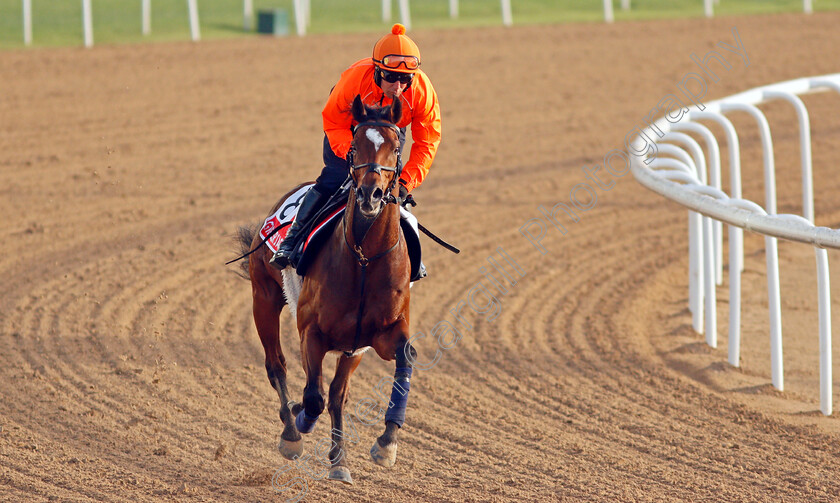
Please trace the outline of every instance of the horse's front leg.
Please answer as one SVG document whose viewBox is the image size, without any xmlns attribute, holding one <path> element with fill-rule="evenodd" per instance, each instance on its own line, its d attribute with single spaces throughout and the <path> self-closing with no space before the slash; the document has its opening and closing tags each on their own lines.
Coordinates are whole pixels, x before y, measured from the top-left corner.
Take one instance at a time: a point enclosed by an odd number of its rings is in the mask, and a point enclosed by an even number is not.
<svg viewBox="0 0 840 503">
<path fill-rule="evenodd" d="M 322 362 L 327 351 L 321 341 L 320 332 L 314 329 L 305 329 L 303 333 L 301 344 L 302 361 L 306 377 L 306 383 L 303 394 L 302 406 L 297 406 L 292 409 L 292 413 L 296 414 L 295 423 L 297 430 L 301 433 L 306 434 L 311 432 L 325 407 L 322 378 Z"/>
<path fill-rule="evenodd" d="M 343 409 L 346 402 L 349 389 L 349 378 L 361 362 L 362 354 L 350 357 L 343 355 L 338 358 L 335 376 L 330 386 L 328 409 L 331 418 L 332 428 L 331 434 L 332 446 L 329 455 L 331 466 L 328 478 L 332 480 L 337 480 L 349 484 L 353 483 L 346 461 L 345 436 L 343 424 Z"/>
<path fill-rule="evenodd" d="M 394 466 L 396 459 L 398 433 L 404 422 L 410 387 L 410 381 L 412 373 L 411 361 L 416 360 L 416 352 L 408 341 L 408 328 L 406 323 L 401 323 L 395 330 L 390 337 L 385 339 L 381 348 L 374 346 L 380 356 L 385 360 L 396 359 L 396 366 L 389 406 L 385 415 L 386 430 L 374 443 L 370 452 L 372 458 L 377 464 L 387 467 Z"/>
</svg>

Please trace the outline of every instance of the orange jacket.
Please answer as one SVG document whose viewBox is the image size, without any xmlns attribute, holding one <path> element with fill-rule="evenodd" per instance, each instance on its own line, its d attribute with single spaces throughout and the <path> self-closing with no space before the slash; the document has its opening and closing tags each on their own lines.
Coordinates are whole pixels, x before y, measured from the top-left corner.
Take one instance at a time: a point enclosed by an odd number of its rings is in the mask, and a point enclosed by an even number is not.
<svg viewBox="0 0 840 503">
<path fill-rule="evenodd" d="M 429 79 L 422 70 L 418 70 L 410 86 L 401 95 L 403 106 L 402 117 L 396 125 L 401 128 L 410 125 L 413 142 L 409 159 L 405 162 L 401 177 L 409 192 L 421 184 L 428 172 L 440 143 L 441 133 L 440 109 L 436 93 Z M 392 100 L 384 96 L 382 89 L 374 83 L 374 65 L 369 57 L 355 63 L 342 73 L 338 82 L 332 91 L 322 112 L 323 126 L 333 152 L 340 158 L 345 158 L 350 148 L 353 139 L 352 128 L 355 124 L 352 117 L 351 105 L 356 95 L 360 95 L 364 103 L 371 106 L 389 106 Z"/>
</svg>

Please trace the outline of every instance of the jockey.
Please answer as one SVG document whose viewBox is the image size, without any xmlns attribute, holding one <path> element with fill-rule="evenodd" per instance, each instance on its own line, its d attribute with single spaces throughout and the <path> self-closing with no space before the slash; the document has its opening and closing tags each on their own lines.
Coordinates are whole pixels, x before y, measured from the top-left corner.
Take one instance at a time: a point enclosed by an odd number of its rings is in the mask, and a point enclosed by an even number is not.
<svg viewBox="0 0 840 503">
<path fill-rule="evenodd" d="M 427 75 L 419 68 L 421 63 L 419 48 L 405 33 L 405 26 L 396 23 L 390 32 L 375 44 L 372 58 L 361 59 L 343 72 L 338 82 L 332 90 L 322 113 L 324 131 L 323 158 L 325 166 L 312 189 L 307 192 L 300 204 L 295 221 L 270 262 L 275 268 L 282 269 L 289 265 L 297 267 L 297 257 L 293 257 L 302 231 L 348 177 L 348 156 L 353 138 L 353 120 L 350 106 L 358 94 L 364 103 L 371 106 L 389 106 L 395 98 L 403 101 L 402 116 L 399 120 L 401 151 L 405 142 L 405 129 L 410 123 L 413 142 L 410 156 L 404 167 L 399 182 L 399 194 L 402 199 L 424 180 L 435 156 L 441 137 L 440 110 L 436 93 Z"/>
</svg>

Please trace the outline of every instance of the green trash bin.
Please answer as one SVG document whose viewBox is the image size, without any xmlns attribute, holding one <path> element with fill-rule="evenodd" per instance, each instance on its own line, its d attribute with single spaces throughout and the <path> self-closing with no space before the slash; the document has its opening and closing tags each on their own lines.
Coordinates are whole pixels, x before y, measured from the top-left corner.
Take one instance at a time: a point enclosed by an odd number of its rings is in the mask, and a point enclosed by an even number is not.
<svg viewBox="0 0 840 503">
<path fill-rule="evenodd" d="M 284 9 L 273 9 L 271 10 L 262 10 L 258 11 L 257 22 L 257 32 L 277 36 L 287 36 L 289 33 L 289 25 L 288 12 Z"/>
</svg>

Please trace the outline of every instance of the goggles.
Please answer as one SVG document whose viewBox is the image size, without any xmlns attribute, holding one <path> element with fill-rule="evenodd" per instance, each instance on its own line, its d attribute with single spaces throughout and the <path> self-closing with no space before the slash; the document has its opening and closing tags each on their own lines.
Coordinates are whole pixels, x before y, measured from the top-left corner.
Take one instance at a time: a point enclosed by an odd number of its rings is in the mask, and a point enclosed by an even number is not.
<svg viewBox="0 0 840 503">
<path fill-rule="evenodd" d="M 386 55 L 380 61 L 374 60 L 386 68 L 395 69 L 399 68 L 401 64 L 408 70 L 416 70 L 419 68 L 420 64 L 419 58 L 415 56 L 395 55 Z"/>
<path fill-rule="evenodd" d="M 391 72 L 384 70 L 380 70 L 382 78 L 386 81 L 390 83 L 394 83 L 398 81 L 403 84 L 410 84 L 413 79 L 413 74 L 402 73 L 396 72 Z"/>
</svg>

